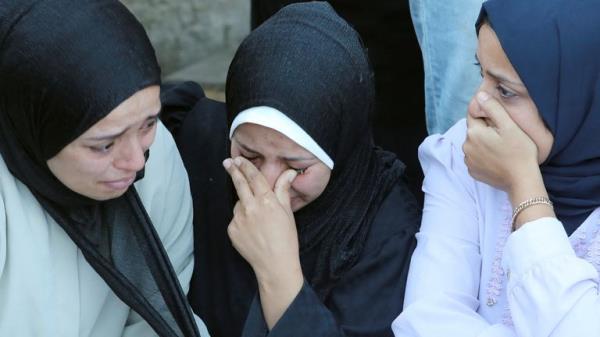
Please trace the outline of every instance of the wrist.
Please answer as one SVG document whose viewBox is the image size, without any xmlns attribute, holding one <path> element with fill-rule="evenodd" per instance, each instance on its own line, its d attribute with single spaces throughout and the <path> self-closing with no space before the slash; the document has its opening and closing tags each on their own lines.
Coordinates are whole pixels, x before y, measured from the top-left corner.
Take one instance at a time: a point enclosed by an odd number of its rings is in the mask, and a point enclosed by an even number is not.
<svg viewBox="0 0 600 337">
<path fill-rule="evenodd" d="M 302 273 L 298 262 L 298 267 L 291 269 L 282 269 L 275 273 L 256 273 L 259 294 L 264 316 L 268 329 L 271 330 L 301 291 L 304 281 Z"/>
<path fill-rule="evenodd" d="M 286 288 L 293 285 L 302 285 L 304 279 L 301 267 L 299 261 L 292 263 L 278 264 L 283 267 L 277 267 L 273 263 L 269 268 L 259 269 L 254 269 L 255 276 L 260 287 L 267 289 L 274 290 Z"/>
<path fill-rule="evenodd" d="M 515 171 L 520 173 L 516 174 L 507 192 L 511 202 L 514 211 L 517 207 L 525 201 L 537 198 L 548 198 L 548 196 L 539 167 L 536 164 L 535 169 L 530 168 L 526 171 Z M 524 224 L 543 217 L 555 217 L 554 211 L 551 205 L 543 203 L 536 203 L 522 210 L 514 217 L 512 227 L 514 231 L 518 229 Z"/>
<path fill-rule="evenodd" d="M 522 202 L 528 199 L 536 197 L 548 197 L 547 191 L 546 191 L 542 176 L 538 166 L 535 166 L 535 169 L 529 169 L 526 171 L 517 171 L 513 177 L 506 192 L 507 192 L 514 210 L 517 206 Z"/>
<path fill-rule="evenodd" d="M 526 200 L 522 202 L 513 210 L 512 221 L 512 230 L 514 231 L 521 227 L 524 223 L 532 221 L 545 216 L 551 216 L 553 211 L 553 203 L 548 197 L 544 196 L 538 196 Z M 542 209 L 534 209 L 539 207 L 542 207 Z"/>
</svg>

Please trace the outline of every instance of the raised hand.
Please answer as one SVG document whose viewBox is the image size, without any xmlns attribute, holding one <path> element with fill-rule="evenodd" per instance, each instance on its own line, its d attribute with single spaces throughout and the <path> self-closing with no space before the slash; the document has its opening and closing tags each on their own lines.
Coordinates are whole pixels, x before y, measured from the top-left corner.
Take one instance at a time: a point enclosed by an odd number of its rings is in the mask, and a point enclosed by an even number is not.
<svg viewBox="0 0 600 337">
<path fill-rule="evenodd" d="M 481 117 L 474 117 L 469 113 L 467 119 L 468 128 L 466 141 L 463 146 L 466 164 L 472 177 L 507 192 L 514 209 L 522 202 L 535 197 L 548 197 L 547 192 L 545 188 L 539 167 L 538 148 L 534 142 L 512 119 L 500 103 L 485 92 L 478 92 L 476 101 L 471 104 L 479 104 Z M 545 216 L 554 217 L 553 209 L 544 205 L 536 205 L 521 212 L 515 221 L 513 229 L 517 229 L 525 223 Z"/>
<path fill-rule="evenodd" d="M 229 158 L 222 163 L 231 177 L 239 198 L 234 208 L 234 216 L 228 227 L 228 234 L 234 247 L 248 262 L 252 267 L 257 278 L 263 311 L 267 325 L 271 328 L 276 323 L 300 290 L 304 280 L 300 264 L 298 236 L 293 213 L 290 206 L 289 188 L 297 174 L 295 170 L 285 170 L 277 180 L 273 191 L 260 171 L 250 162 L 242 157 L 238 157 L 233 160 Z"/>
<path fill-rule="evenodd" d="M 508 192 L 512 186 L 520 183 L 529 176 L 539 174 L 538 155 L 537 146 L 529 136 L 519 128 L 499 102 L 484 91 L 477 94 L 477 101 L 471 104 L 479 104 L 480 112 L 484 117 L 475 117 L 468 113 L 467 122 L 468 127 L 466 140 L 463 146 L 463 151 L 465 155 L 465 162 L 472 177 L 478 180 Z"/>
</svg>

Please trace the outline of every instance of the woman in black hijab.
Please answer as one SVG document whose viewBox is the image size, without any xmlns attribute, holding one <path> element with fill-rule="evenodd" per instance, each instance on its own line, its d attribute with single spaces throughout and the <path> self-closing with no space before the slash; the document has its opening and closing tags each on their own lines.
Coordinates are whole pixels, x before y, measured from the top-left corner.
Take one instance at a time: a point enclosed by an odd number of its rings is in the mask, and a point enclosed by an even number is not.
<svg viewBox="0 0 600 337">
<path fill-rule="evenodd" d="M 192 268 L 191 209 L 185 172 L 171 139 L 157 119 L 161 106 L 159 98 L 160 70 L 152 47 L 143 28 L 125 7 L 117 1 L 60 0 L 44 1 L 5 0 L 0 3 L 0 296 L 0 336 L 200 336 L 180 283 L 187 287 Z"/>
<path fill-rule="evenodd" d="M 212 336 L 391 336 L 390 321 L 400 312 L 407 266 L 413 247 L 420 212 L 402 177 L 404 166 L 395 156 L 374 146 L 368 124 L 374 105 L 373 76 L 364 50 L 356 32 L 324 2 L 289 5 L 250 34 L 240 46 L 230 67 L 226 86 L 227 114 L 202 99 L 182 122 L 176 139 L 191 177 L 196 217 L 196 269 L 189 297 L 195 310 L 206 321 Z M 236 191 L 220 163 L 229 156 L 225 163 Z"/>
<path fill-rule="evenodd" d="M 541 0 L 490 0 L 483 4 L 477 28 L 479 42 L 477 54 L 481 69 L 482 81 L 478 92 L 471 101 L 466 122 L 460 122 L 444 135 L 431 136 L 421 145 L 420 156 L 426 175 L 424 186 L 426 194 L 423 220 L 409 274 L 405 310 L 393 324 L 396 336 L 492 336 L 505 337 L 548 336 L 600 336 L 600 294 L 600 110 L 600 40 L 599 1 Z"/>
</svg>

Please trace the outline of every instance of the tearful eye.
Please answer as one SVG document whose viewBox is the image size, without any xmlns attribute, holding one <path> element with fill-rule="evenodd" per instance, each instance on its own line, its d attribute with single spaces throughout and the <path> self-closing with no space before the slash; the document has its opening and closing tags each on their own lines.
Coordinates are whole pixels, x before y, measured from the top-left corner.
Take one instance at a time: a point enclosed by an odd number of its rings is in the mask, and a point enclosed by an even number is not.
<svg viewBox="0 0 600 337">
<path fill-rule="evenodd" d="M 114 144 L 112 141 L 111 143 L 99 146 L 92 146 L 88 147 L 94 152 L 99 153 L 108 153 Z"/>
<path fill-rule="evenodd" d="M 299 169 L 293 169 L 298 173 L 296 174 L 301 175 L 305 173 L 306 172 L 306 168 L 303 168 Z"/>
<path fill-rule="evenodd" d="M 148 129 L 149 129 L 155 126 L 156 124 L 156 120 L 154 120 L 150 121 L 150 122 L 146 124 L 145 128 Z"/>
<path fill-rule="evenodd" d="M 148 132 L 154 128 L 157 124 L 157 120 L 156 118 L 152 118 L 154 119 L 149 120 L 142 126 L 141 131 L 145 133 Z"/>
<path fill-rule="evenodd" d="M 511 98 L 516 96 L 516 94 L 505 88 L 501 85 L 499 85 L 498 84 L 497 89 L 499 93 L 502 98 Z"/>
</svg>

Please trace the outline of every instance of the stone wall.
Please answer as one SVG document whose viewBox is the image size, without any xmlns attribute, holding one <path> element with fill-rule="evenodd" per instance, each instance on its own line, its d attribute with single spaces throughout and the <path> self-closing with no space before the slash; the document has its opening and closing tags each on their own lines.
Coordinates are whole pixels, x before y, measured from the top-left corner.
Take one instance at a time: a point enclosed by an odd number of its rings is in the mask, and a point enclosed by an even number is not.
<svg viewBox="0 0 600 337">
<path fill-rule="evenodd" d="M 145 27 L 155 48 L 163 70 L 164 77 L 168 79 L 191 79 L 199 82 L 206 86 L 222 86 L 224 82 L 227 68 L 235 50 L 241 41 L 248 33 L 250 29 L 250 0 L 121 0 L 125 5 L 135 14 Z"/>
</svg>

